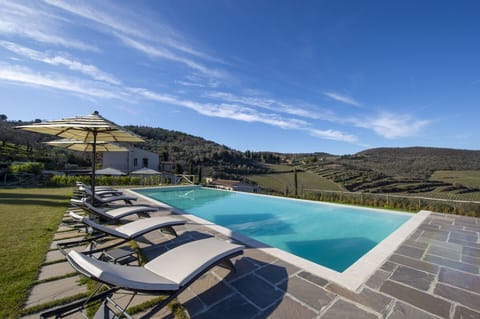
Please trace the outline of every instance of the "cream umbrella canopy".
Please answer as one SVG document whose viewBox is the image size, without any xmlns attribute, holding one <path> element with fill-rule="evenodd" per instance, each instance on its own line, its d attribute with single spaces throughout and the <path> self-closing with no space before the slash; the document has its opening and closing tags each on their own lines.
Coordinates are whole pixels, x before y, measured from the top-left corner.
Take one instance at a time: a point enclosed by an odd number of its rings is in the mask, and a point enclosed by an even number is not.
<svg viewBox="0 0 480 319">
<path fill-rule="evenodd" d="M 61 139 L 47 142 L 44 143 L 51 146 L 59 147 L 71 150 L 85 152 L 93 152 L 93 143 L 79 141 L 71 139 Z M 127 152 L 129 149 L 118 144 L 104 141 L 96 141 L 96 152 Z"/>
<path fill-rule="evenodd" d="M 29 131 L 57 136 L 64 138 L 71 139 L 86 143 L 91 143 L 92 159 L 92 180 L 91 182 L 92 194 L 95 190 L 95 175 L 96 155 L 97 141 L 108 142 L 145 142 L 142 138 L 137 135 L 102 117 L 96 111 L 90 115 L 67 118 L 38 123 L 30 125 L 17 126 L 16 128 Z M 92 204 L 95 201 L 92 195 Z"/>
<path fill-rule="evenodd" d="M 100 170 L 97 170 L 96 174 L 98 175 L 102 175 L 119 176 L 123 176 L 127 175 L 127 174 L 117 169 L 113 168 L 104 168 Z"/>
<path fill-rule="evenodd" d="M 155 170 L 148 168 L 143 168 L 130 172 L 130 175 L 160 175 L 161 173 Z"/>
</svg>

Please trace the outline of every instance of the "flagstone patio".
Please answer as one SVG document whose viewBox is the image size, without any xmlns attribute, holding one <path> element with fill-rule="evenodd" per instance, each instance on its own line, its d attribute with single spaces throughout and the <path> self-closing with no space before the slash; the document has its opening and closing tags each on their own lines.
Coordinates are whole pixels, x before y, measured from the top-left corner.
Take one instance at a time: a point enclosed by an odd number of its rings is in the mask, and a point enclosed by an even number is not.
<svg viewBox="0 0 480 319">
<path fill-rule="evenodd" d="M 432 213 L 359 289 L 354 292 L 326 279 L 312 275 L 304 270 L 254 248 L 247 247 L 244 254 L 234 259 L 236 271 L 230 272 L 223 268 L 216 267 L 191 285 L 178 299 L 192 318 L 343 318 L 386 318 L 390 319 L 407 318 L 480 318 L 480 219 L 468 217 Z M 39 272 L 39 283 L 33 287 L 25 307 L 29 307 L 69 296 L 85 293 L 86 288 L 78 283 L 79 277 L 53 246 L 47 255 L 44 265 Z M 138 242 L 144 256 L 150 259 L 182 243 L 208 236 L 227 237 L 202 225 L 190 223 L 177 229 L 180 236 L 175 239 L 159 232 L 150 234 Z M 77 231 L 72 231 L 62 226 L 55 238 L 58 242 L 69 238 L 81 236 Z M 170 311 L 164 309 L 152 318 L 172 318 Z M 121 303 L 126 295 L 119 294 L 115 297 Z M 143 296 L 136 304 L 152 298 L 151 296 Z M 37 313 L 26 317 L 39 317 Z"/>
</svg>

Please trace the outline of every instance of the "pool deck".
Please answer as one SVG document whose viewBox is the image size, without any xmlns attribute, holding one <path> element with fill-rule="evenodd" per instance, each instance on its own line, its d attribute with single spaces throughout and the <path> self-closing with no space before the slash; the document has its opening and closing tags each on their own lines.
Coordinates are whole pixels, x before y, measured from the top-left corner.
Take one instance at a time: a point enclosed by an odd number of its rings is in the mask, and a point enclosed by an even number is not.
<svg viewBox="0 0 480 319">
<path fill-rule="evenodd" d="M 386 260 L 366 281 L 353 291 L 255 248 L 247 247 L 243 255 L 235 258 L 236 272 L 230 272 L 217 266 L 200 278 L 178 297 L 191 318 L 343 318 L 386 318 L 390 319 L 407 318 L 480 318 L 480 218 L 431 213 L 420 225 Z M 46 257 L 46 264 L 39 270 L 39 283 L 33 287 L 25 307 L 29 308 L 53 300 L 85 292 L 85 287 L 78 284 L 78 278 L 53 245 Z M 147 259 L 153 258 L 166 250 L 188 241 L 210 236 L 228 239 L 225 235 L 201 224 L 190 223 L 176 229 L 180 236 L 175 239 L 159 232 L 152 233 L 137 241 Z M 80 235 L 61 226 L 54 239 L 58 241 Z M 152 318 L 174 318 L 166 308 Z M 142 296 L 141 301 L 149 300 L 150 296 Z M 37 318 L 39 313 L 24 317 Z M 117 299 L 121 302 L 123 296 L 118 294 Z M 69 318 L 80 318 L 74 315 Z"/>
</svg>

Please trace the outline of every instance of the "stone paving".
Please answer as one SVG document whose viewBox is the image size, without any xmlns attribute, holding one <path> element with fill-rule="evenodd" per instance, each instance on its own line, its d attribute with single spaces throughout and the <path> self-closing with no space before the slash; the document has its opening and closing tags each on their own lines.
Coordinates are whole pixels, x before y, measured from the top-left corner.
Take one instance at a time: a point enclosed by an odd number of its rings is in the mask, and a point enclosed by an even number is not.
<svg viewBox="0 0 480 319">
<path fill-rule="evenodd" d="M 362 286 L 355 292 L 316 276 L 254 248 L 246 248 L 244 254 L 234 259 L 236 271 L 232 272 L 217 266 L 196 281 L 177 298 L 192 318 L 316 318 L 320 319 L 339 318 L 385 318 L 389 319 L 410 318 L 480 318 L 480 219 L 467 217 L 432 213 Z M 185 242 L 209 236 L 226 237 L 204 226 L 189 223 L 177 229 L 179 236 L 175 239 L 157 232 L 146 236 L 138 242 L 144 256 L 150 259 L 169 249 Z M 57 299 L 69 291 L 72 295 L 83 289 L 78 283 L 78 276 L 49 281 L 47 277 L 57 274 L 67 274 L 73 271 L 67 263 L 45 265 L 38 273 L 48 280 L 33 287 L 28 302 L 38 304 L 38 300 Z M 54 238 L 59 239 L 78 236 L 78 232 L 62 232 Z M 173 318 L 167 309 L 156 314 L 153 318 Z M 47 256 L 54 259 L 59 257 L 58 252 L 52 249 Z M 58 291 L 52 288 L 43 289 L 39 286 L 48 284 L 57 287 Z M 150 298 L 144 295 L 142 301 Z"/>
</svg>

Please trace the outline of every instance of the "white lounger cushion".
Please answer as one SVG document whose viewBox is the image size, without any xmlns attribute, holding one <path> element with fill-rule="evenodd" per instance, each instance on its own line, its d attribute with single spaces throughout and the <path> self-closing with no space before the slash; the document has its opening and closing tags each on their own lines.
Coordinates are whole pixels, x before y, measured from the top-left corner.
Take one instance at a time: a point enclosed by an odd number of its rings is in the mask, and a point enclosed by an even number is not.
<svg viewBox="0 0 480 319">
<path fill-rule="evenodd" d="M 125 266 L 101 261 L 91 257 L 84 255 L 72 250 L 68 255 L 71 260 L 81 268 L 79 270 L 75 265 L 74 267 L 80 272 L 90 277 L 94 277 L 109 284 L 135 290 L 152 291 L 171 291 L 179 289 L 179 285 L 142 267 L 130 266 Z"/>
<path fill-rule="evenodd" d="M 83 190 L 81 189 L 84 188 L 91 190 L 91 186 L 88 185 L 82 182 L 76 182 L 76 185 L 79 190 Z M 117 190 L 113 188 L 114 187 L 108 186 L 97 186 L 99 185 L 95 186 L 95 190 Z"/>
<path fill-rule="evenodd" d="M 151 212 L 159 210 L 159 208 L 146 206 L 128 206 L 117 208 L 110 210 L 106 211 L 100 208 L 94 206 L 87 202 L 83 202 L 82 205 L 102 216 L 107 218 L 116 220 L 126 216 L 134 214 L 141 213 Z"/>
<path fill-rule="evenodd" d="M 113 196 L 103 197 L 96 195 L 95 196 L 95 200 L 96 200 L 103 203 L 109 203 L 115 201 L 120 201 L 122 200 L 126 201 L 137 200 L 137 197 L 130 196 L 124 195 Z"/>
<path fill-rule="evenodd" d="M 96 188 L 95 193 L 97 196 L 105 197 L 103 196 L 114 196 L 112 195 L 120 196 L 124 195 L 123 192 L 113 189 L 97 189 Z M 85 192 L 87 195 L 91 196 L 92 194 L 92 192 L 90 188 L 80 187 L 79 190 Z"/>
<path fill-rule="evenodd" d="M 162 216 L 150 218 L 140 219 L 121 226 L 116 228 L 108 227 L 97 223 L 83 216 L 70 212 L 71 217 L 93 228 L 102 232 L 119 238 L 128 239 L 133 239 L 156 229 L 159 229 L 163 227 L 186 224 L 186 220 L 168 216 Z"/>
<path fill-rule="evenodd" d="M 116 231 L 120 232 L 132 238 L 138 237 L 142 234 L 147 233 L 160 227 L 172 226 L 176 225 L 185 224 L 186 220 L 173 217 L 169 216 L 158 216 L 160 217 L 155 217 L 140 219 L 121 226 L 116 228 Z"/>
<path fill-rule="evenodd" d="M 241 245 L 232 244 L 215 238 L 208 238 L 187 243 L 170 250 L 147 263 L 144 267 L 119 265 L 101 261 L 79 253 L 73 250 L 69 252 L 68 257 L 78 271 L 90 277 L 94 277 L 106 283 L 127 289 L 147 291 L 169 291 L 176 290 L 190 282 L 198 274 L 216 264 L 228 256 L 242 251 L 244 247 Z"/>
<path fill-rule="evenodd" d="M 211 264 L 215 264 L 229 255 L 243 250 L 244 246 L 229 243 L 213 237 L 208 239 L 199 240 L 182 245 L 168 251 L 145 264 L 145 268 L 155 273 L 171 280 L 182 286 L 189 282 L 199 273 Z"/>
</svg>

